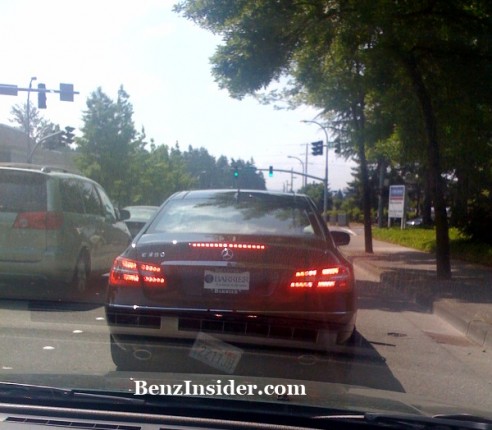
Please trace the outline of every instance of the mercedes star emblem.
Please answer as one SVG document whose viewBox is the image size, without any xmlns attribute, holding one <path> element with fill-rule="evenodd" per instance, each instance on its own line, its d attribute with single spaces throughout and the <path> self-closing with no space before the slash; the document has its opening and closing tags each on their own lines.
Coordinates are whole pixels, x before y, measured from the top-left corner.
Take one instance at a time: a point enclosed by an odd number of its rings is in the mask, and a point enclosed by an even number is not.
<svg viewBox="0 0 492 430">
<path fill-rule="evenodd" d="M 233 251 L 228 248 L 224 248 L 221 253 L 223 260 L 231 260 L 233 256 Z"/>
</svg>

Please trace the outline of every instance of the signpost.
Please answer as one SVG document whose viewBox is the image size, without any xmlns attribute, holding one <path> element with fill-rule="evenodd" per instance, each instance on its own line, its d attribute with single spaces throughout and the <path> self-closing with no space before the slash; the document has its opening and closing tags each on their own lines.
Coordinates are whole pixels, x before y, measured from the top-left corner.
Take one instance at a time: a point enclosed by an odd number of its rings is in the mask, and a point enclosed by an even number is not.
<svg viewBox="0 0 492 430">
<path fill-rule="evenodd" d="M 405 228 L 406 196 L 406 190 L 404 185 L 394 185 L 389 187 L 389 197 L 388 220 L 388 227 L 391 227 L 391 218 L 401 218 L 401 228 L 404 229 Z"/>
</svg>

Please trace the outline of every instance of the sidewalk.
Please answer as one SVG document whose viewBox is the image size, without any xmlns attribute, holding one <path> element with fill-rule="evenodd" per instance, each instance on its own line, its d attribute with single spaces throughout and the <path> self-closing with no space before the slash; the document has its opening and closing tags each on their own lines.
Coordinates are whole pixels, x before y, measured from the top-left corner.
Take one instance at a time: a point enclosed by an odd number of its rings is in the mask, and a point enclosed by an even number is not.
<svg viewBox="0 0 492 430">
<path fill-rule="evenodd" d="M 438 280 L 435 275 L 435 260 L 434 255 L 412 249 L 384 242 L 373 240 L 373 254 L 366 254 L 364 250 L 363 227 L 353 225 L 350 245 L 339 248 L 355 265 L 381 278 L 377 287 L 378 291 L 371 291 L 371 295 L 380 295 L 384 297 L 404 298 L 424 306 L 434 313 L 448 322 L 474 342 L 486 348 L 492 349 L 492 268 L 454 260 L 452 262 L 452 280 Z"/>
</svg>

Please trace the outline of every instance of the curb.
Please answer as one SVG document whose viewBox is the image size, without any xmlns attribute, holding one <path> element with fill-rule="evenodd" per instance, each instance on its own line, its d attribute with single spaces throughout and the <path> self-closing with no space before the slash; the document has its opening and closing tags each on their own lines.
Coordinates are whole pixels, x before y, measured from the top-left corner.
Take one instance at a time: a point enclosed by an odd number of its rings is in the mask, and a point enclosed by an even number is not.
<svg viewBox="0 0 492 430">
<path fill-rule="evenodd" d="M 492 325 L 486 322 L 474 311 L 467 310 L 465 306 L 457 300 L 449 299 L 439 299 L 434 302 L 432 307 L 433 313 L 448 323 L 463 334 L 469 339 L 475 343 L 483 347 L 492 349 Z"/>
<path fill-rule="evenodd" d="M 457 299 L 453 299 L 434 297 L 428 296 L 422 299 L 406 294 L 408 300 L 414 300 L 419 304 L 426 307 L 435 315 L 449 324 L 474 343 L 484 348 L 492 349 L 492 324 L 484 320 L 477 311 L 475 304 L 462 302 Z M 375 276 L 380 276 L 389 270 L 377 266 L 363 256 L 346 253 L 345 255 L 353 264 Z"/>
</svg>

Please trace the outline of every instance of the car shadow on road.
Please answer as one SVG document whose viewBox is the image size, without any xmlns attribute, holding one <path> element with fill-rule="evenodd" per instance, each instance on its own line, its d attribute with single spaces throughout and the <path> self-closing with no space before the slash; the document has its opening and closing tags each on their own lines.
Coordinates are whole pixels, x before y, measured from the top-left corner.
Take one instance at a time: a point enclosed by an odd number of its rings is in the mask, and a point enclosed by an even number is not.
<svg viewBox="0 0 492 430">
<path fill-rule="evenodd" d="M 256 347 L 233 344 L 242 351 L 241 357 L 237 365 L 232 372 L 223 372 L 222 378 L 227 379 L 234 376 L 284 379 L 290 381 L 311 381 L 332 383 L 400 392 L 404 392 L 403 386 L 395 377 L 387 365 L 385 359 L 376 350 L 373 345 L 360 334 L 356 332 L 347 345 L 337 346 L 325 352 L 312 351 L 299 349 Z M 214 375 L 222 373 L 212 363 L 208 364 L 201 360 L 197 360 L 192 353 L 193 344 L 175 343 L 166 341 L 155 349 L 151 359 L 140 366 L 138 370 L 143 370 L 152 374 L 169 373 L 187 375 L 191 374 Z"/>
</svg>

